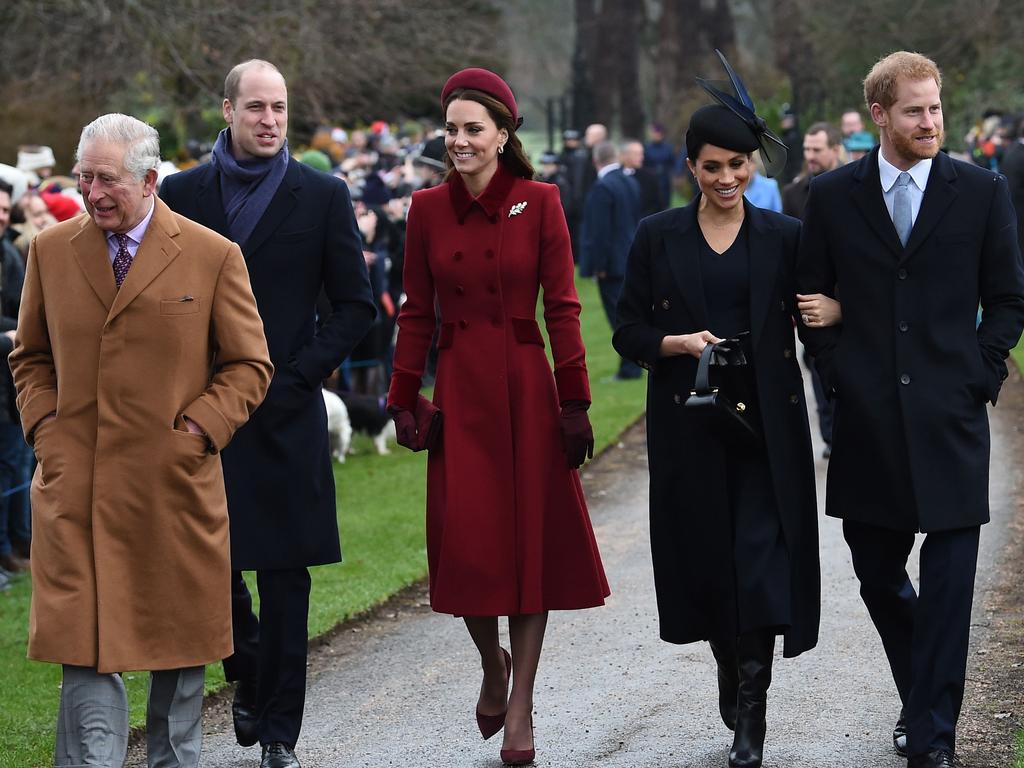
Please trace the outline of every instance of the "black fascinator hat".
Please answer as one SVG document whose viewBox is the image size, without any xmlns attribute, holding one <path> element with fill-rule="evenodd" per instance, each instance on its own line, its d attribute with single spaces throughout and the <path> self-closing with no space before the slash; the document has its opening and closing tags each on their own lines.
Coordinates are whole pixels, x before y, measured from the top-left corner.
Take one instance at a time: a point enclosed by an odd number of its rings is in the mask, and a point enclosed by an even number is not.
<svg viewBox="0 0 1024 768">
<path fill-rule="evenodd" d="M 723 65 L 729 80 L 727 87 L 733 92 L 729 93 L 704 78 L 696 78 L 699 85 L 717 102 L 716 106 L 703 108 L 694 114 L 687 137 L 688 146 L 690 142 L 689 134 L 696 126 L 704 134 L 702 143 L 709 143 L 738 151 L 759 151 L 768 177 L 773 177 L 785 168 L 787 153 L 786 145 L 768 129 L 766 121 L 757 115 L 754 104 L 741 80 L 720 50 L 715 50 Z M 714 133 L 713 123 L 718 123 L 731 146 L 720 143 L 710 134 Z M 695 161 L 696 157 L 690 157 L 691 161 Z"/>
</svg>

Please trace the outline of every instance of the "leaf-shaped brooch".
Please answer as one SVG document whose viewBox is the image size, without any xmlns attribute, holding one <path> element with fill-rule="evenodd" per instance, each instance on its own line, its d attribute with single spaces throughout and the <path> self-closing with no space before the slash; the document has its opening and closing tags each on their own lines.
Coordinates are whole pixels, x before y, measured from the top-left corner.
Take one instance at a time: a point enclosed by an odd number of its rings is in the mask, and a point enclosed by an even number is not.
<svg viewBox="0 0 1024 768">
<path fill-rule="evenodd" d="M 522 201 L 514 204 L 509 211 L 508 217 L 511 218 L 522 213 L 526 208 L 528 203 L 526 201 Z"/>
</svg>

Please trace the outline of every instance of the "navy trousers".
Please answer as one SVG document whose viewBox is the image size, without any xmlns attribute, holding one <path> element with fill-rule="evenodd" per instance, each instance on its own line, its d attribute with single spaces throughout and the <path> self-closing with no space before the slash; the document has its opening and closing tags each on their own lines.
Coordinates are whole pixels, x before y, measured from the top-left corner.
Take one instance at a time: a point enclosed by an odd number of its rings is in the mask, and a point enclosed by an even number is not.
<svg viewBox="0 0 1024 768">
<path fill-rule="evenodd" d="M 955 729 L 963 700 L 980 526 L 928 533 L 920 551 L 920 593 L 916 593 L 906 571 L 906 563 L 915 541 L 915 533 L 890 530 L 851 521 L 843 521 L 844 535 L 851 551 L 854 568 L 861 585 L 860 593 L 879 633 L 904 707 L 907 726 L 907 747 L 909 757 L 940 749 L 955 750 Z"/>
<path fill-rule="evenodd" d="M 624 281 L 624 276 L 607 276 L 597 280 L 599 291 L 603 307 L 613 332 L 617 322 L 617 305 Z M 622 379 L 629 379 L 640 378 L 644 372 L 634 361 L 620 358 L 620 365 L 616 377 Z"/>
<path fill-rule="evenodd" d="M 232 571 L 232 599 L 234 654 L 223 662 L 226 680 L 249 680 L 257 682 L 258 736 L 262 745 L 280 742 L 294 748 L 300 732 L 304 708 L 308 641 L 307 622 L 311 581 L 307 568 L 257 571 L 257 584 L 260 601 L 260 614 L 258 620 L 252 610 L 252 600 L 241 572 Z"/>
</svg>

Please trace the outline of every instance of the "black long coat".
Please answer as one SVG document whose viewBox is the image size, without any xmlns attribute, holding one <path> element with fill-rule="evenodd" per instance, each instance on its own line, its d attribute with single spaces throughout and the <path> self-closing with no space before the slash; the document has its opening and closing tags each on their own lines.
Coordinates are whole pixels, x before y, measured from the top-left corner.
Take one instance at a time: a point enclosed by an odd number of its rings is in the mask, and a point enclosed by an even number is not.
<svg viewBox="0 0 1024 768">
<path fill-rule="evenodd" d="M 294 568 L 336 562 L 341 558 L 336 515 L 335 490 L 320 382 L 344 360 L 370 327 L 376 314 L 358 231 L 346 185 L 340 180 L 290 160 L 285 177 L 249 240 L 241 244 L 275 370 L 267 398 L 222 453 L 231 525 L 232 567 L 237 570 Z M 229 237 L 217 172 L 208 164 L 164 179 L 160 196 L 174 211 Z M 333 309 L 327 321 L 317 327 L 316 301 L 322 287 Z"/>
<path fill-rule="evenodd" d="M 826 514 L 895 530 L 931 532 L 978 525 L 988 521 L 989 429 L 985 402 L 995 403 L 1007 371 L 1005 359 L 1024 328 L 1024 286 L 1015 219 L 1004 177 L 940 154 L 934 159 L 922 203 L 907 246 L 902 247 L 883 199 L 876 150 L 860 160 L 812 180 L 800 247 L 799 282 L 803 292 L 841 293 L 843 316 L 841 327 L 805 331 L 804 337 L 835 407 L 826 503 Z M 979 302 L 983 309 L 981 324 L 975 327 Z"/>
<path fill-rule="evenodd" d="M 647 408 L 651 535 L 662 639 L 679 644 L 736 634 L 732 543 L 722 487 L 724 471 L 719 452 L 705 450 L 718 439 L 714 422 L 704 412 L 683 407 L 695 379 L 697 360 L 690 356 L 658 357 L 663 336 L 706 331 L 709 320 L 699 261 L 701 239 L 696 202 L 642 220 L 630 253 L 613 342 L 618 352 L 649 369 Z M 785 656 L 795 656 L 816 645 L 820 610 L 820 586 L 814 470 L 801 371 L 796 357 L 793 324 L 795 309 L 795 264 L 800 222 L 744 203 L 749 231 L 751 330 L 758 396 L 776 501 L 791 568 L 791 626 L 785 637 Z"/>
</svg>

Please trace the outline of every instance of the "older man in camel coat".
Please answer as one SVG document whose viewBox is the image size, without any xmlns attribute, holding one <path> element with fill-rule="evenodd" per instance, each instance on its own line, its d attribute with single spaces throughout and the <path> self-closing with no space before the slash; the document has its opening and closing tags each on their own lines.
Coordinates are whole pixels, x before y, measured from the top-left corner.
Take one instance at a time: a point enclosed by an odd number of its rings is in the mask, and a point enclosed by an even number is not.
<svg viewBox="0 0 1024 768">
<path fill-rule="evenodd" d="M 228 516 L 219 452 L 262 400 L 273 374 L 262 326 L 239 248 L 222 237 L 170 211 L 154 194 L 159 150 L 157 131 L 125 115 L 104 115 L 85 128 L 77 151 L 88 214 L 53 227 L 34 239 L 29 255 L 15 349 L 10 358 L 25 433 L 40 462 L 33 481 L 32 601 L 28 655 L 31 659 L 62 664 L 64 672 L 54 765 L 122 766 L 128 729 L 126 692 L 117 672 L 152 670 L 148 716 L 149 766 L 198 766 L 204 666 L 232 653 Z"/>
</svg>

